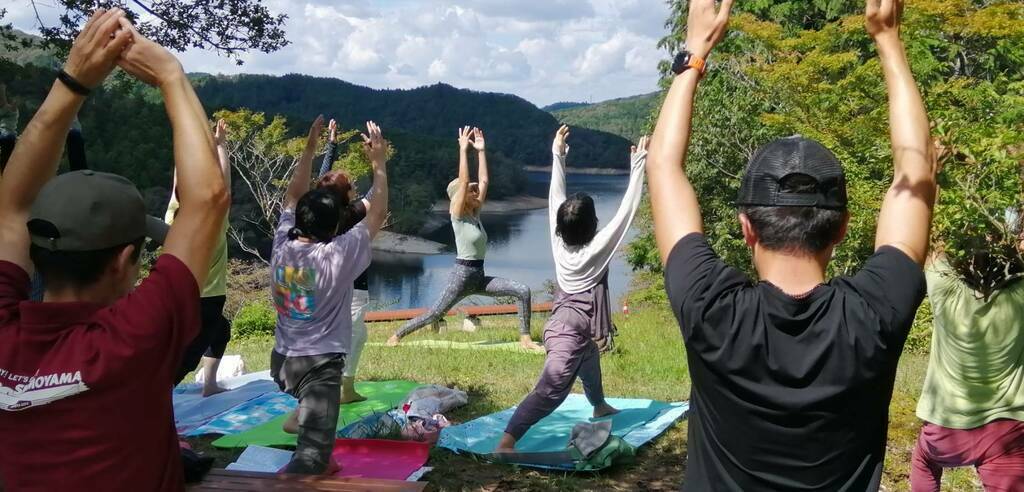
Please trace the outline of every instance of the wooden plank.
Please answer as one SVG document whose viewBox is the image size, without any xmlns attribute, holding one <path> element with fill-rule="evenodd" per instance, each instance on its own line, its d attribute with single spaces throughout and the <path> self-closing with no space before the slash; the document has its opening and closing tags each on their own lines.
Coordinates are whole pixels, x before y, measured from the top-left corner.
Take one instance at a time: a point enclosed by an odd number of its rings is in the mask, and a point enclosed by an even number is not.
<svg viewBox="0 0 1024 492">
<path fill-rule="evenodd" d="M 421 492 L 426 487 L 426 482 L 412 482 L 354 477 L 336 477 L 232 471 L 220 469 L 214 469 L 199 483 L 191 485 L 186 489 L 191 492 L 208 491 L 212 492 L 221 491 L 317 491 L 340 492 L 358 491 L 381 492 Z"/>
<path fill-rule="evenodd" d="M 470 306 L 454 309 L 448 312 L 448 316 L 462 315 L 467 316 L 488 316 L 516 314 L 518 310 L 517 305 L 488 305 L 486 306 Z M 426 308 L 386 311 L 376 311 L 368 312 L 365 317 L 365 322 L 385 322 L 410 320 L 426 312 Z M 532 304 L 531 312 L 551 312 L 554 303 L 543 303 Z"/>
</svg>

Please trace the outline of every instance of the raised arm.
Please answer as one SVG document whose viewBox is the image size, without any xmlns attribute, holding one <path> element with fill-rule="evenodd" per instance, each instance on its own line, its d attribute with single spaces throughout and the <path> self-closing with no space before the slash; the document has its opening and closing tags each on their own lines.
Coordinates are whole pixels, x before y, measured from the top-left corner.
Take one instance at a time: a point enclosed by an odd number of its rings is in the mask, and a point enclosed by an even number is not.
<svg viewBox="0 0 1024 492">
<path fill-rule="evenodd" d="M 473 147 L 478 151 L 478 198 L 482 206 L 485 202 L 489 185 L 489 176 L 487 159 L 486 154 L 486 150 L 485 137 L 483 131 L 478 128 L 473 128 Z"/>
<path fill-rule="evenodd" d="M 121 23 L 133 31 L 133 42 L 125 52 L 119 63 L 124 70 L 144 82 L 157 87 L 162 93 L 172 130 L 175 167 L 177 178 L 177 194 L 180 207 L 164 243 L 164 253 L 173 255 L 188 267 L 199 285 L 204 285 L 209 271 L 211 255 L 219 239 L 230 202 L 230 197 L 218 161 L 214 141 L 205 112 L 178 60 L 166 49 L 140 35 L 125 19 Z"/>
<path fill-rule="evenodd" d="M 33 269 L 29 256 L 29 237 L 26 224 L 31 206 L 42 187 L 55 175 L 68 131 L 85 98 L 59 81 L 54 83 L 48 95 L 23 132 L 5 169 L 3 178 L 0 182 L 0 260 L 13 262 L 31 274 Z M 133 32 L 122 27 L 124 12 L 119 9 L 99 10 L 95 12 L 74 42 L 63 70 L 86 88 L 98 87 L 116 65 L 118 58 L 131 41 Z"/>
<path fill-rule="evenodd" d="M 455 194 L 450 197 L 450 213 L 452 217 L 460 217 L 464 215 L 464 205 L 465 197 L 468 192 L 469 180 L 468 150 L 471 144 L 472 129 L 467 126 L 459 130 L 458 134 L 459 152 L 459 162 L 458 187 Z"/>
<path fill-rule="evenodd" d="M 311 182 L 311 171 L 312 163 L 323 125 L 323 116 L 319 115 L 314 121 L 310 128 L 306 145 L 293 172 L 288 188 L 287 187 L 283 208 L 287 210 L 294 209 L 302 196 L 309 190 Z"/>
<path fill-rule="evenodd" d="M 329 135 L 321 167 L 318 174 L 318 178 L 322 177 L 326 174 L 331 171 L 334 162 L 337 156 L 337 125 L 336 120 L 331 119 L 328 126 L 329 131 Z"/>
<path fill-rule="evenodd" d="M 561 204 L 565 202 L 566 198 L 565 166 L 566 158 L 569 148 L 566 142 L 570 134 L 569 126 L 563 125 L 557 131 L 552 146 L 552 172 L 549 189 L 549 224 L 551 237 L 554 237 L 556 228 L 557 216 L 557 212 Z"/>
<path fill-rule="evenodd" d="M 930 136 L 929 123 L 922 98 L 913 77 L 899 33 L 904 1 L 900 0 L 868 0 L 866 11 L 866 27 L 876 43 L 889 95 L 890 127 L 894 165 L 894 180 L 882 203 L 876 235 L 876 249 L 885 246 L 898 248 L 919 264 L 923 264 L 927 256 L 932 215 L 935 201 L 937 161 L 934 155 L 935 149 Z"/>
<path fill-rule="evenodd" d="M 364 150 L 371 163 L 373 175 L 373 181 L 366 201 L 367 209 L 367 215 L 365 219 L 371 240 L 375 237 L 382 227 L 388 214 L 388 191 L 387 158 L 389 142 L 384 139 L 380 127 L 371 121 L 367 123 L 367 134 L 362 135 L 364 142 Z"/>
<path fill-rule="evenodd" d="M 690 234 L 703 232 L 702 218 L 696 193 L 686 174 L 686 158 L 691 136 L 695 97 L 699 80 L 703 73 L 693 67 L 675 76 L 662 107 L 651 142 L 647 165 L 647 170 L 656 240 L 663 264 L 667 261 L 668 255 L 679 240 Z M 689 4 L 686 47 L 694 56 L 706 60 L 712 49 L 724 36 L 727 29 L 732 0 L 724 0 L 716 13 L 715 0 L 691 0 Z"/>
<path fill-rule="evenodd" d="M 232 181 L 230 156 L 227 145 L 227 140 L 229 131 L 226 122 L 221 118 L 216 124 L 214 134 L 214 140 L 221 172 L 225 183 L 226 188 L 230 193 Z"/>
<path fill-rule="evenodd" d="M 623 242 L 635 216 L 643 195 L 644 172 L 647 156 L 648 138 L 645 134 L 641 138 L 637 146 L 633 148 L 630 157 L 631 166 L 629 183 L 623 198 L 616 213 L 596 235 L 587 248 L 592 258 L 599 263 L 607 264 Z"/>
</svg>

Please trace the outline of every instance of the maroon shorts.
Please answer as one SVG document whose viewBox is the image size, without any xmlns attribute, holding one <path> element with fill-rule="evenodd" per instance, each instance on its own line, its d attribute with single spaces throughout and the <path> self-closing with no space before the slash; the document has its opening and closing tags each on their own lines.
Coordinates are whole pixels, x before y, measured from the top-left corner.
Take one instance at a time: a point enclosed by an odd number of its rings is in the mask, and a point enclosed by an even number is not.
<svg viewBox="0 0 1024 492">
<path fill-rule="evenodd" d="M 926 422 L 922 428 L 912 457 L 911 474 L 911 488 L 913 492 L 939 492 L 943 468 L 975 466 L 986 492 L 1015 492 L 1024 491 L 1024 422 L 1013 420 L 996 420 L 978 428 L 962 430 L 948 428 Z"/>
</svg>

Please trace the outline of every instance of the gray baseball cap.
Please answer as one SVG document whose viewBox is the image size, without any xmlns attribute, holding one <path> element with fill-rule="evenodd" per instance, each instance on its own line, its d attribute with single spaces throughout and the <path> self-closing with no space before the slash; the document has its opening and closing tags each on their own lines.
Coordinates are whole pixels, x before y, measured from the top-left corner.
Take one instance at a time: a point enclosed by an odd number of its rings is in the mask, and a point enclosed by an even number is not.
<svg viewBox="0 0 1024 492">
<path fill-rule="evenodd" d="M 40 192 L 31 209 L 28 225 L 32 244 L 53 251 L 79 252 L 101 250 L 126 244 L 146 236 L 161 245 L 165 239 L 169 226 L 159 219 L 147 215 L 144 200 L 135 185 L 122 176 L 88 170 L 83 170 L 59 175 L 47 183 Z"/>
</svg>

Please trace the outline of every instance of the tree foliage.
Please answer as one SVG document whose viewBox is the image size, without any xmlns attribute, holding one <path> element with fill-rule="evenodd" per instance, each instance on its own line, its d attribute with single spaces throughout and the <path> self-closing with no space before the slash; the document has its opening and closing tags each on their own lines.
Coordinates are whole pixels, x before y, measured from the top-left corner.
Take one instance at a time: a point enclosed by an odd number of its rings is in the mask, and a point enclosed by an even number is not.
<svg viewBox="0 0 1024 492">
<path fill-rule="evenodd" d="M 649 121 L 659 102 L 658 94 L 654 93 L 606 101 L 593 104 L 568 107 L 561 107 L 550 111 L 560 122 L 575 127 L 581 127 L 598 130 L 618 135 L 632 142 L 638 141 Z"/>
<path fill-rule="evenodd" d="M 66 53 L 84 23 L 97 8 L 122 8 L 142 34 L 172 50 L 181 51 L 191 48 L 208 49 L 229 57 L 242 64 L 241 54 L 251 50 L 269 53 L 288 45 L 283 27 L 287 17 L 282 14 L 274 14 L 258 0 L 55 0 L 56 7 L 64 9 L 55 25 L 45 25 L 37 15 L 39 33 L 45 46 L 55 48 L 61 53 Z M 16 37 L 10 25 L 0 25 L 0 41 L 9 46 L 15 44 L 25 46 L 26 38 Z M 21 0 L 27 6 L 37 10 L 37 0 Z M 1 21 L 7 10 L 0 10 Z"/>
<path fill-rule="evenodd" d="M 754 149 L 773 139 L 798 133 L 819 140 L 838 155 L 847 172 L 852 216 L 848 238 L 836 251 L 830 274 L 846 274 L 855 271 L 873 251 L 876 219 L 882 198 L 893 177 L 886 90 L 873 44 L 863 29 L 862 2 L 828 1 L 799 2 L 761 0 L 738 3 L 728 38 L 713 54 L 711 70 L 701 84 L 695 115 L 695 133 L 686 169 L 700 197 L 708 236 L 716 251 L 734 266 L 750 265 L 749 251 L 743 243 L 733 203 L 739 180 Z M 923 93 L 936 136 L 949 148 L 940 180 L 943 190 L 935 216 L 934 236 L 954 262 L 961 265 L 979 248 L 997 250 L 1000 268 L 978 271 L 960 270 L 965 277 L 973 275 L 976 285 L 991 285 L 1005 278 L 1004 272 L 1019 271 L 1020 255 L 1004 254 L 1013 237 L 1004 212 L 1022 202 L 1021 172 L 1024 128 L 1024 4 L 1012 1 L 918 0 L 907 4 L 902 34 L 914 74 Z M 649 224 L 642 212 L 640 221 L 648 230 L 631 245 L 630 260 L 636 268 L 655 270 L 660 268 Z M 660 44 L 674 53 L 684 40 L 686 2 L 674 1 L 669 35 Z"/>
</svg>

